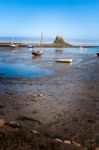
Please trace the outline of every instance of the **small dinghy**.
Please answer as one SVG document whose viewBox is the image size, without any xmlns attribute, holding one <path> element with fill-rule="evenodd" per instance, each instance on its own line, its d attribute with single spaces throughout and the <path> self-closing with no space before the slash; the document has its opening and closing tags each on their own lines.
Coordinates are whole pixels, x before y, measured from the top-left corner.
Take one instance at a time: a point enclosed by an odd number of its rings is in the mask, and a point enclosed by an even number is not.
<svg viewBox="0 0 99 150">
<path fill-rule="evenodd" d="M 57 59 L 56 62 L 63 63 L 72 63 L 72 59 L 67 59 L 69 58 L 65 59 Z"/>
<path fill-rule="evenodd" d="M 10 48 L 14 49 L 18 47 L 18 45 L 14 43 L 14 38 L 12 36 L 11 43 L 9 45 Z"/>
<path fill-rule="evenodd" d="M 36 56 L 40 56 L 44 53 L 43 52 L 41 48 L 41 45 L 42 41 L 43 33 L 41 33 L 41 38 L 40 43 L 38 49 L 36 46 L 36 48 L 33 52 L 32 50 L 32 55 Z M 39 49 L 39 47 L 40 47 L 40 48 Z"/>
<path fill-rule="evenodd" d="M 97 53 L 96 53 L 99 58 L 99 52 Z"/>
<path fill-rule="evenodd" d="M 43 54 L 43 51 L 41 50 L 34 50 L 36 51 L 32 51 L 32 55 L 37 56 L 39 56 Z"/>
<path fill-rule="evenodd" d="M 9 47 L 13 48 L 17 48 L 17 45 L 13 44 L 10 44 Z"/>
</svg>

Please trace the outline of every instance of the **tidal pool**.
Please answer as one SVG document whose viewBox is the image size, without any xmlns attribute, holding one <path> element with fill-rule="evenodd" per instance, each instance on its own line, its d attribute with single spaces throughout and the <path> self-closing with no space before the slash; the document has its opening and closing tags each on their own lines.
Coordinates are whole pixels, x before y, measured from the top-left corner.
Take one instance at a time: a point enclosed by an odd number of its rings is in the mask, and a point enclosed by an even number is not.
<svg viewBox="0 0 99 150">
<path fill-rule="evenodd" d="M 18 78 L 35 78 L 44 76 L 48 76 L 52 74 L 51 71 L 49 71 L 45 69 L 43 69 L 33 65 L 18 64 L 9 64 L 1 63 L 0 66 L 0 76 L 10 78 L 15 78 L 13 77 Z"/>
</svg>

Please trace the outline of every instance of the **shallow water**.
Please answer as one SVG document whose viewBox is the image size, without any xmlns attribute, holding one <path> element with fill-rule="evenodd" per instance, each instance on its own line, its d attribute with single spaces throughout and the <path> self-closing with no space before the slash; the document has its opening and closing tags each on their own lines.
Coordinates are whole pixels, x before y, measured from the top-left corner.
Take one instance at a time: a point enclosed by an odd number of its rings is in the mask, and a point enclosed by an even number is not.
<svg viewBox="0 0 99 150">
<path fill-rule="evenodd" d="M 61 65 L 63 69 L 67 67 L 68 64 L 60 64 L 56 63 L 56 59 L 61 58 L 72 58 L 73 60 L 73 65 L 81 65 L 82 59 L 84 59 L 87 57 L 93 57 L 93 61 L 98 59 L 96 56 L 96 52 L 99 52 L 99 48 L 87 48 L 83 49 L 75 48 L 65 48 L 61 49 L 50 48 L 46 48 L 42 49 L 44 53 L 43 54 L 41 57 L 36 57 L 32 56 L 32 50 L 34 49 L 29 48 L 25 48 L 12 50 L 7 47 L 0 47 L 0 76 L 10 78 L 16 77 L 21 78 L 36 78 L 44 76 L 53 76 L 51 75 L 55 74 L 55 70 L 49 69 L 51 68 L 55 65 Z M 86 62 L 86 64 L 91 63 L 89 58 L 89 61 Z M 83 63 L 85 63 L 84 61 Z"/>
<path fill-rule="evenodd" d="M 17 64 L 2 64 L 4 63 L 0 64 L 0 73 L 2 76 L 3 77 L 13 77 L 28 78 L 35 78 L 43 76 L 51 75 L 51 72 L 47 70 L 42 69 L 34 65 L 35 66 L 31 65 Z"/>
</svg>

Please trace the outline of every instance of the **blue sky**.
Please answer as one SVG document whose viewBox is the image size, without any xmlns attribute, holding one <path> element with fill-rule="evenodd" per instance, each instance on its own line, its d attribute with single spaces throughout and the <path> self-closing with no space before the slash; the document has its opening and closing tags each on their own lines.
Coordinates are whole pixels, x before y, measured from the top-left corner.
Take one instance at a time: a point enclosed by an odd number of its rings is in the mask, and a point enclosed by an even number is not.
<svg viewBox="0 0 99 150">
<path fill-rule="evenodd" d="M 99 0 L 0 0 L 0 36 L 33 36 L 39 36 L 41 32 L 43 32 L 45 36 L 50 36 L 52 37 L 58 35 L 56 34 L 61 35 L 67 38 L 84 38 L 89 39 L 87 38 L 95 39 L 99 39 Z"/>
</svg>

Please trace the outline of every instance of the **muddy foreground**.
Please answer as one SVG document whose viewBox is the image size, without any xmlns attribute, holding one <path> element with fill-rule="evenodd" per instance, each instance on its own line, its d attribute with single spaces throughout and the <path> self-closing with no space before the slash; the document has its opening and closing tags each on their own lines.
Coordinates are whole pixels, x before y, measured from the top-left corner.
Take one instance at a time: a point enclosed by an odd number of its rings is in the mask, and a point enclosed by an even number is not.
<svg viewBox="0 0 99 150">
<path fill-rule="evenodd" d="M 0 143 L 1 149 L 20 150 L 28 150 L 35 149 L 33 150 L 46 149 L 77 149 L 75 148 L 82 149 L 96 149 L 96 147 L 99 147 L 99 58 L 90 55 L 83 58 L 79 63 L 70 65 L 58 64 L 55 63 L 53 66 L 47 66 L 51 70 L 52 70 L 56 73 L 50 77 L 43 77 L 35 79 L 25 79 L 27 78 L 20 79 L 18 78 L 8 79 L 1 76 L 0 79 L 0 118 L 4 120 L 7 123 L 13 122 L 19 125 L 18 127 L 12 127 L 7 124 L 1 125 L 0 134 Z M 38 131 L 39 135 L 30 132 L 33 130 Z M 70 141 L 65 143 L 62 143 L 62 141 Z M 28 135 L 26 133 L 28 129 Z M 58 141 L 58 146 L 56 145 Z"/>
</svg>

